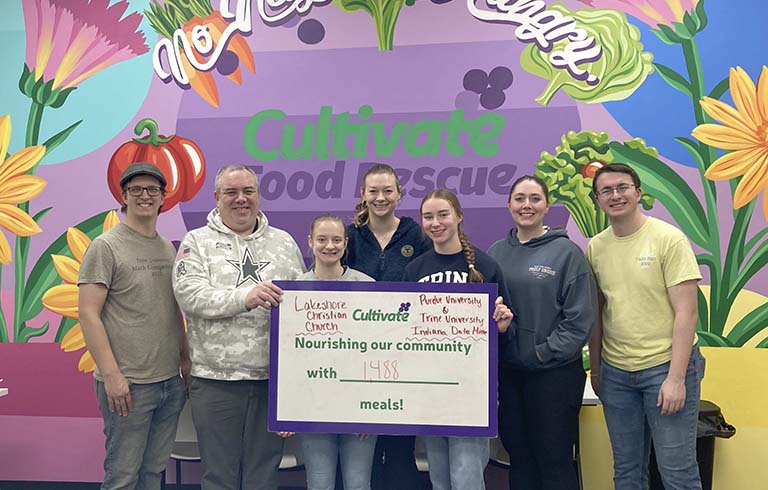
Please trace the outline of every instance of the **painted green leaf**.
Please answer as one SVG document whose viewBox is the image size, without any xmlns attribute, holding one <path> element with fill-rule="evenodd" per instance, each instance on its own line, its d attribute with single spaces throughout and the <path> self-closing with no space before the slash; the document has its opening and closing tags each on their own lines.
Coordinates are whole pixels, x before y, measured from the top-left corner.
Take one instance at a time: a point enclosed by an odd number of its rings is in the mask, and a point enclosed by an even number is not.
<svg viewBox="0 0 768 490">
<path fill-rule="evenodd" d="M 27 327 L 25 322 L 22 323 L 22 327 L 20 331 L 19 335 L 15 342 L 27 343 L 31 338 L 41 336 L 47 332 L 49 328 L 49 322 L 46 321 L 42 326 L 37 328 Z"/>
<path fill-rule="evenodd" d="M 520 64 L 525 70 L 534 75 L 549 80 L 549 84 L 536 101 L 543 105 L 547 105 L 555 94 L 561 89 L 575 100 L 590 103 L 600 103 L 608 101 L 626 99 L 640 86 L 649 74 L 653 72 L 653 54 L 643 51 L 639 30 L 628 22 L 625 14 L 616 10 L 584 9 L 572 11 L 562 4 L 551 4 L 548 9 L 574 18 L 578 27 L 588 32 L 602 49 L 602 55 L 595 61 L 583 63 L 579 67 L 598 77 L 599 81 L 595 86 L 574 78 L 566 70 L 556 68 L 548 61 L 552 52 L 563 48 L 569 41 L 565 38 L 554 43 L 554 47 L 548 52 L 543 52 L 534 44 L 529 44 L 521 53 Z"/>
<path fill-rule="evenodd" d="M 746 245 L 745 253 L 749 253 L 768 233 L 768 227 L 767 227 L 755 234 L 749 241 Z"/>
<path fill-rule="evenodd" d="M 333 4 L 343 11 L 348 12 L 354 12 L 360 10 L 366 11 L 373 19 L 376 30 L 379 49 L 384 51 L 393 49 L 394 36 L 394 32 L 397 20 L 401 10 L 406 1 L 404 0 L 333 0 Z"/>
<path fill-rule="evenodd" d="M 72 257 L 67 244 L 65 231 L 43 252 L 31 270 L 25 291 L 22 312 L 22 319 L 26 321 L 33 318 L 41 312 L 43 308 L 41 300 L 46 291 L 57 284 L 61 283 L 61 279 L 53 266 L 52 255 L 63 255 Z M 98 237 L 102 232 L 105 216 L 110 211 L 105 211 L 83 221 L 75 226 L 91 238 Z"/>
<path fill-rule="evenodd" d="M 690 98 L 692 97 L 692 92 L 690 84 L 683 76 L 671 68 L 659 63 L 655 63 L 652 65 L 656 68 L 657 72 L 669 85 L 678 90 Z"/>
<path fill-rule="evenodd" d="M 62 318 L 59 324 L 54 342 L 59 343 L 62 341 L 71 328 L 79 322 L 77 320 L 62 316 Z"/>
<path fill-rule="evenodd" d="M 698 331 L 709 331 L 709 310 L 707 302 L 705 297 L 700 287 L 697 287 L 697 309 L 698 311 L 697 328 Z"/>
<path fill-rule="evenodd" d="M 707 216 L 696 195 L 684 180 L 667 165 L 657 158 L 622 143 L 613 142 L 609 145 L 616 160 L 627 163 L 637 171 L 640 177 L 644 190 L 660 201 L 670 213 L 684 233 L 695 243 L 704 248 L 709 247 L 709 236 Z"/>
<path fill-rule="evenodd" d="M 745 263 L 737 277 L 736 281 L 732 283 L 729 291 L 729 295 L 735 297 L 738 293 L 754 275 L 768 265 L 768 241 L 763 241 Z"/>
<path fill-rule="evenodd" d="M 675 141 L 679 142 L 689 153 L 694 159 L 699 169 L 704 169 L 704 161 L 700 151 L 700 147 L 698 143 L 694 141 L 689 138 L 683 137 L 674 137 Z"/>
<path fill-rule="evenodd" d="M 63 143 L 66 139 L 83 120 L 80 120 L 54 135 L 44 142 L 43 144 L 46 148 L 46 155 L 50 154 L 56 147 Z"/>
<path fill-rule="evenodd" d="M 720 347 L 735 347 L 732 342 L 725 338 L 721 336 L 708 332 L 696 331 L 699 340 L 699 344 L 703 346 Z"/>
<path fill-rule="evenodd" d="M 753 310 L 738 321 L 727 335 L 727 337 L 735 346 L 742 346 L 751 339 L 768 327 L 768 301 Z"/>
<path fill-rule="evenodd" d="M 726 77 L 718 83 L 712 90 L 709 95 L 709 98 L 720 99 L 730 87 L 730 77 Z"/>
</svg>

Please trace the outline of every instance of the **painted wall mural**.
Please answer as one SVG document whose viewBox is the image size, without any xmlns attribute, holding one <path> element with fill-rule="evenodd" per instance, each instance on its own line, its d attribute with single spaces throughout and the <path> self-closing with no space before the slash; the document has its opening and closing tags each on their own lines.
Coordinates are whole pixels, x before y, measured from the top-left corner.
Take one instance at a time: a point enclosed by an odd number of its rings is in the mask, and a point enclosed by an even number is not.
<svg viewBox="0 0 768 490">
<path fill-rule="evenodd" d="M 170 183 L 159 228 L 170 240 L 180 240 L 187 230 L 203 225 L 213 201 L 213 176 L 223 164 L 246 162 L 259 174 L 263 208 L 273 224 L 289 231 L 301 245 L 314 216 L 325 211 L 351 218 L 363 173 L 375 162 L 384 161 L 395 167 L 404 186 L 400 212 L 415 216 L 422 196 L 438 186 L 455 190 L 463 204 L 468 234 L 481 249 L 503 236 L 512 223 L 505 206 L 509 185 L 520 175 L 534 172 L 546 180 L 554 197 L 547 224 L 564 227 L 581 246 L 608 224 L 590 194 L 592 174 L 601 166 L 624 161 L 637 169 L 643 182 L 643 208 L 682 229 L 694 245 L 705 278 L 699 290 L 699 340 L 704 346 L 768 348 L 768 83 L 768 62 L 762 49 L 768 40 L 759 23 L 768 9 L 761 0 L 565 0 L 560 2 L 529 0 L 20 0 L 0 6 L 0 41 L 4 63 L 0 64 L 0 383 L 13 394 L 0 400 L 0 428 L 21 431 L 26 418 L 45 417 L 90 419 L 99 454 L 99 423 L 90 373 L 94 368 L 78 323 L 76 279 L 83 253 L 92 239 L 119 222 L 119 174 L 132 161 L 149 161 L 161 167 Z M 0 469 L 0 479 L 98 480 L 100 455 L 89 468 L 34 467 L 0 446 L 0 461 L 21 461 Z M 37 402 L 40 391 L 57 399 L 52 405 Z"/>
</svg>

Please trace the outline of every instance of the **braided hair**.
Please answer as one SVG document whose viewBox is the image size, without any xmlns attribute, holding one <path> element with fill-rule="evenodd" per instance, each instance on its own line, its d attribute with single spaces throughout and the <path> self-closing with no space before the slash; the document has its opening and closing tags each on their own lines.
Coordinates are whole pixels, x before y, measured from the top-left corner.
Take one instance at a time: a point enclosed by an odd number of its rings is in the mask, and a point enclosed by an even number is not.
<svg viewBox="0 0 768 490">
<path fill-rule="evenodd" d="M 458 236 L 467 265 L 469 270 L 468 279 L 470 283 L 484 283 L 484 276 L 475 266 L 476 260 L 475 251 L 468 237 L 462 229 L 461 222 L 458 225 Z M 431 199 L 441 199 L 448 202 L 458 218 L 463 220 L 464 215 L 459 201 L 456 195 L 451 191 L 447 189 L 437 189 L 428 193 L 423 199 L 421 203 L 420 212 L 425 202 Z"/>
<path fill-rule="evenodd" d="M 393 176 L 398 193 L 402 195 L 402 186 L 396 173 L 391 166 L 383 163 L 376 163 L 368 169 L 363 178 L 361 183 L 360 196 L 360 201 L 355 207 L 355 214 L 353 222 L 356 227 L 359 228 L 368 224 L 369 216 L 369 211 L 365 196 L 366 179 L 371 175 L 380 174 L 387 174 Z"/>
</svg>

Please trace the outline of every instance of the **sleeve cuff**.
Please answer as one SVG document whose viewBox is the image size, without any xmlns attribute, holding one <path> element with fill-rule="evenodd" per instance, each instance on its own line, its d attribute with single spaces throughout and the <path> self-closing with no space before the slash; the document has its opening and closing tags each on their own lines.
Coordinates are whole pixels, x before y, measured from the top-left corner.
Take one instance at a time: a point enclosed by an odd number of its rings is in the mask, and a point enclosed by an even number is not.
<svg viewBox="0 0 768 490">
<path fill-rule="evenodd" d="M 246 305 L 246 298 L 248 294 L 249 290 L 245 289 L 235 289 L 236 299 L 237 302 L 241 307 L 244 312 L 250 311 Z"/>
<path fill-rule="evenodd" d="M 550 361 L 554 358 L 554 353 L 549 349 L 547 343 L 536 345 L 535 349 L 536 355 L 538 359 L 541 363 L 546 363 Z"/>
</svg>

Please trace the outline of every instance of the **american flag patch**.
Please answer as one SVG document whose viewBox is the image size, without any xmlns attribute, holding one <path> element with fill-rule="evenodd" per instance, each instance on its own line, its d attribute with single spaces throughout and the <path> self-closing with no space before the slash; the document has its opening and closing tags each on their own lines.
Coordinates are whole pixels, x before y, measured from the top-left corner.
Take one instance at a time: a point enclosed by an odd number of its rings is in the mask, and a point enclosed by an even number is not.
<svg viewBox="0 0 768 490">
<path fill-rule="evenodd" d="M 185 258 L 189 256 L 190 254 L 190 248 L 188 247 L 184 247 L 179 249 L 178 254 L 177 252 L 176 260 L 180 260 Z"/>
</svg>

